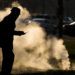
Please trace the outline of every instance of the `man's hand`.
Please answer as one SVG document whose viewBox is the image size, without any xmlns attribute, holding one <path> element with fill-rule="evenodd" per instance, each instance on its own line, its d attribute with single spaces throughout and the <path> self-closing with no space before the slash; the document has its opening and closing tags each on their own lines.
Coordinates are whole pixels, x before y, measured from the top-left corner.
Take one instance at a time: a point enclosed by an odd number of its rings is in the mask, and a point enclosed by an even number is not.
<svg viewBox="0 0 75 75">
<path fill-rule="evenodd" d="M 22 32 L 24 31 L 19 31 L 19 36 L 26 34 L 27 33 Z"/>
<path fill-rule="evenodd" d="M 16 35 L 20 36 L 25 34 L 27 34 L 23 32 L 25 31 L 14 31 L 14 35 Z"/>
</svg>

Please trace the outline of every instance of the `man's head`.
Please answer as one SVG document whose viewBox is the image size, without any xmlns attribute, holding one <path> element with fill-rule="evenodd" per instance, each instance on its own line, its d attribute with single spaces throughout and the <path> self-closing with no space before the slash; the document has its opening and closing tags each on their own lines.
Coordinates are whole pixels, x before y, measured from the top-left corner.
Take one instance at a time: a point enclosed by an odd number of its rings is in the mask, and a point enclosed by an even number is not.
<svg viewBox="0 0 75 75">
<path fill-rule="evenodd" d="M 11 13 L 16 19 L 20 14 L 20 9 L 16 7 L 14 7 L 11 9 Z"/>
</svg>

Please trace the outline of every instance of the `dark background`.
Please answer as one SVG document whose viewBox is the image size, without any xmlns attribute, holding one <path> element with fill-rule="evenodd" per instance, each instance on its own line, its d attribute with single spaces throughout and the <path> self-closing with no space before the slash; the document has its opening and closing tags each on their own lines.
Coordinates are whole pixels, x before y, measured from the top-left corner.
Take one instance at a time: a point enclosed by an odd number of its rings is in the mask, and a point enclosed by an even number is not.
<svg viewBox="0 0 75 75">
<path fill-rule="evenodd" d="M 43 13 L 51 15 L 56 15 L 57 10 L 58 6 L 57 2 L 59 1 L 57 0 L 0 0 L 0 9 L 2 9 L 8 6 L 10 6 L 13 1 L 17 1 L 23 6 L 27 8 L 28 8 L 28 10 L 32 13 Z M 75 16 L 75 0 L 63 0 L 64 4 L 63 3 L 64 9 L 64 15 L 69 16 Z"/>
</svg>

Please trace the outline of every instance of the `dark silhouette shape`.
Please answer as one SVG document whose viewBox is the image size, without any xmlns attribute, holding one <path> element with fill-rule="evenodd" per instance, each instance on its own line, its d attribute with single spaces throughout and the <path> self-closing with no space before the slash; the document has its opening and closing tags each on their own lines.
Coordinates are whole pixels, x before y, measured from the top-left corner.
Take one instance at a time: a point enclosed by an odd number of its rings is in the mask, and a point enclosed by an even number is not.
<svg viewBox="0 0 75 75">
<path fill-rule="evenodd" d="M 13 7 L 10 14 L 4 18 L 2 22 L 0 24 L 0 45 L 2 48 L 3 59 L 2 64 L 2 74 L 6 74 L 6 75 L 11 73 L 12 67 L 14 60 L 13 46 L 13 35 L 21 35 L 26 34 L 22 31 L 16 31 L 14 30 L 16 26 L 15 27 L 15 22 L 18 17 L 20 14 L 20 9 L 16 7 Z"/>
<path fill-rule="evenodd" d="M 58 22 L 59 20 L 58 25 L 58 34 L 59 32 L 58 38 L 62 38 L 63 36 L 63 14 L 64 10 L 63 5 L 63 0 L 58 0 L 58 7 L 57 12 Z"/>
</svg>

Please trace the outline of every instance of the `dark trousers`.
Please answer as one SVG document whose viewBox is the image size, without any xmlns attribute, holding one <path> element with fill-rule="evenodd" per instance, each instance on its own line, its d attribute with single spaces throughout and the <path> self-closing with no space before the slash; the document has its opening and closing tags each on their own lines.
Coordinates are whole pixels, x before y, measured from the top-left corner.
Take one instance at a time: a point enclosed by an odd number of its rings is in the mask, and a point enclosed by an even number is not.
<svg viewBox="0 0 75 75">
<path fill-rule="evenodd" d="M 2 66 L 2 74 L 10 74 L 11 72 L 14 60 L 13 45 L 13 44 L 11 40 L 6 42 L 5 42 L 2 47 L 2 53 L 3 57 Z"/>
</svg>

